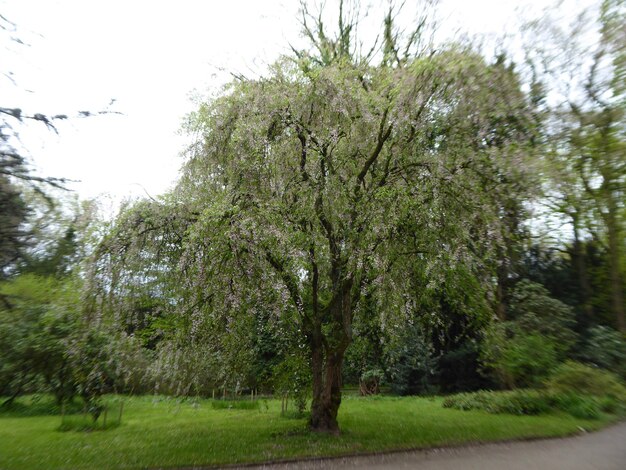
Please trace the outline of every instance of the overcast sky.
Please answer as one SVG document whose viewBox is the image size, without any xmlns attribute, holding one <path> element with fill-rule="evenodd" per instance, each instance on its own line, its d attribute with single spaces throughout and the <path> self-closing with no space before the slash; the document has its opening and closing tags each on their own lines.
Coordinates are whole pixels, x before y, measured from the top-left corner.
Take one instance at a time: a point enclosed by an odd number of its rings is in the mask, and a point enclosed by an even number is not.
<svg viewBox="0 0 626 470">
<path fill-rule="evenodd" d="M 163 1 L 155 0 L 0 0 L 0 13 L 16 24 L 15 36 L 28 44 L 23 46 L 2 36 L 2 72 L 12 72 L 15 84 L 5 78 L 0 79 L 0 105 L 20 107 L 31 112 L 76 114 L 80 110 L 98 111 L 108 109 L 120 113 L 82 119 L 72 119 L 59 124 L 59 136 L 34 123 L 20 132 L 40 174 L 81 180 L 71 186 L 85 199 L 108 193 L 115 198 L 147 192 L 152 195 L 164 192 L 176 179 L 186 138 L 178 134 L 184 115 L 194 108 L 192 97 L 207 96 L 219 89 L 232 71 L 251 75 L 259 73 L 282 53 L 287 53 L 289 44 L 299 42 L 299 26 L 297 20 L 298 0 Z M 471 33 L 500 34 L 512 28 L 523 14 L 531 16 L 550 3 L 546 0 L 442 0 L 439 9 L 446 35 L 462 27 Z M 571 0 L 563 15 L 572 14 L 583 2 Z M 417 1 L 407 0 L 408 12 L 415 8 Z M 327 8 L 332 9 L 335 2 L 327 0 Z"/>
</svg>

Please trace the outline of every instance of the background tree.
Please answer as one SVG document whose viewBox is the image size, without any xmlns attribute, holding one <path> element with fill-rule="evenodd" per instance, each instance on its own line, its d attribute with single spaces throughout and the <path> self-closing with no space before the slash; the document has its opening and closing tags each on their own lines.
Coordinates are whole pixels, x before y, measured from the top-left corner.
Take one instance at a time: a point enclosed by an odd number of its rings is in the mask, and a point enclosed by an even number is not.
<svg viewBox="0 0 626 470">
<path fill-rule="evenodd" d="M 45 278 L 33 275 L 23 275 L 11 281 L 5 282 L 0 286 L 0 291 L 6 304 L 0 308 L 0 388 L 2 394 L 10 397 L 9 402 L 20 394 L 44 389 L 54 394 L 59 404 L 73 396 L 76 391 L 72 375 L 72 368 L 66 354 L 79 323 L 79 307 L 80 285 L 74 280 L 59 281 L 51 277 Z"/>
<path fill-rule="evenodd" d="M 558 300 L 551 298 L 547 290 L 540 285 L 522 279 L 512 292 L 509 310 L 511 314 L 510 321 L 493 324 L 488 331 L 486 340 L 482 350 L 482 359 L 484 364 L 493 371 L 503 385 L 511 388 L 537 385 L 540 380 L 548 376 L 553 368 L 572 354 L 572 350 L 578 338 L 573 330 L 575 319 L 572 309 Z"/>
<path fill-rule="evenodd" d="M 68 182 L 65 178 L 39 175 L 34 171 L 32 161 L 27 147 L 20 138 L 20 131 L 29 124 L 44 126 L 50 131 L 58 133 L 57 124 L 68 119 L 83 118 L 99 115 L 117 113 L 109 109 L 94 111 L 87 110 L 69 114 L 49 114 L 27 110 L 14 106 L 6 106 L 0 102 L 0 280 L 15 272 L 16 266 L 25 256 L 30 256 L 32 264 L 33 244 L 42 237 L 37 232 L 38 225 L 58 217 L 58 208 L 54 204 L 61 204 L 62 197 L 57 197 L 56 190 L 65 191 Z M 21 48 L 29 46 L 22 37 L 23 32 L 11 20 L 0 14 L 0 39 Z M 18 79 L 11 70 L 0 69 L 0 79 L 14 87 L 18 87 Z M 67 233 L 66 243 L 72 243 L 72 231 Z M 47 210 L 43 210 L 42 199 L 48 205 Z M 56 256 L 64 256 L 60 251 Z M 72 250 L 68 245 L 65 250 Z M 9 47 L 4 46 L 6 53 Z"/>
<path fill-rule="evenodd" d="M 583 241 L 590 236 L 607 251 L 611 306 L 615 324 L 622 332 L 626 326 L 624 315 L 624 274 L 622 270 L 624 254 L 624 208 L 626 176 L 625 141 L 625 64 L 626 36 L 622 27 L 626 18 L 626 4 L 621 0 L 605 0 L 594 10 L 584 11 L 568 29 L 564 28 L 548 14 L 533 30 L 536 40 L 543 42 L 533 49 L 538 62 L 542 62 L 546 72 L 543 88 L 550 116 L 544 130 L 552 149 L 549 162 L 554 172 L 551 196 L 553 208 L 567 217 L 572 227 L 574 241 L 571 254 L 577 274 L 585 313 L 593 315 L 589 267 Z M 596 41 L 589 41 L 590 36 L 595 37 Z"/>
</svg>

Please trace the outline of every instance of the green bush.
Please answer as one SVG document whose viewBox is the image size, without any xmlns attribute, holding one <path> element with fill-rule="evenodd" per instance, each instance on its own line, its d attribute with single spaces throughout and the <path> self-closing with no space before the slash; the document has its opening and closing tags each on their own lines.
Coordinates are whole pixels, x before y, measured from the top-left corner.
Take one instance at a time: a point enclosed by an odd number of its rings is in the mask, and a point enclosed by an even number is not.
<svg viewBox="0 0 626 470">
<path fill-rule="evenodd" d="M 452 408 L 460 410 L 470 410 L 479 409 L 486 410 L 489 403 L 489 396 L 491 392 L 487 392 L 479 391 L 481 392 L 467 393 L 462 393 L 449 396 L 444 399 L 442 405 L 445 408 Z"/>
<path fill-rule="evenodd" d="M 464 393 L 447 397 L 443 403 L 444 407 L 462 410 L 482 410 L 496 414 L 505 413 L 519 415 L 534 415 L 546 412 L 550 410 L 550 401 L 544 394 L 539 391 L 529 390 L 514 390 L 516 391 L 498 392 L 483 391 L 472 393 Z"/>
<path fill-rule="evenodd" d="M 624 401 L 609 397 L 603 397 L 596 399 L 602 412 L 613 414 L 618 414 L 623 415 L 626 410 L 626 404 Z"/>
<path fill-rule="evenodd" d="M 572 361 L 567 361 L 558 367 L 546 382 L 546 387 L 551 393 L 560 394 L 567 394 L 588 395 L 598 397 L 607 397 L 622 401 L 626 399 L 626 389 L 620 382 L 617 376 L 607 371 L 592 367 Z"/>
<path fill-rule="evenodd" d="M 550 411 L 550 405 L 548 399 L 540 392 L 529 390 L 517 390 L 512 392 L 501 394 L 496 401 L 495 406 L 496 408 L 495 413 L 505 413 L 519 415 L 536 415 Z"/>
<path fill-rule="evenodd" d="M 577 335 L 573 330 L 575 323 L 573 310 L 561 302 L 550 297 L 548 292 L 543 286 L 523 279 L 517 285 L 511 294 L 510 303 L 506 321 L 493 324 L 486 332 L 484 342 L 480 352 L 482 365 L 507 388 L 536 387 L 546 378 L 557 365 L 567 357 L 577 340 Z"/>
<path fill-rule="evenodd" d="M 481 354 L 481 361 L 488 371 L 491 371 L 506 388 L 529 387 L 534 387 L 540 384 L 558 364 L 558 355 L 554 340 L 540 334 L 528 333 L 512 322 L 505 322 L 500 324 L 495 324 L 487 331 Z"/>
<path fill-rule="evenodd" d="M 307 357 L 304 350 L 300 349 L 293 353 L 288 355 L 279 363 L 272 370 L 274 386 L 274 392 L 282 397 L 286 407 L 288 397 L 292 397 L 298 413 L 303 416 L 306 411 L 308 398 L 312 380 L 311 371 Z M 283 414 L 288 410 L 282 409 Z"/>
<path fill-rule="evenodd" d="M 578 357 L 584 362 L 593 364 L 601 368 L 609 370 L 619 375 L 626 380 L 626 341 L 620 332 L 605 326 L 596 326 L 588 329 L 588 336 Z"/>
<path fill-rule="evenodd" d="M 437 391 L 434 382 L 437 372 L 437 359 L 432 341 L 425 333 L 423 326 L 416 322 L 407 325 L 386 344 L 385 361 L 388 382 L 394 394 L 406 396 L 407 395 L 431 394 Z"/>
<path fill-rule="evenodd" d="M 554 342 L 543 336 L 536 334 L 518 334 L 508 342 L 508 347 L 505 348 L 502 359 L 502 365 L 511 375 L 516 386 L 530 386 L 535 385 L 553 369 L 557 363 L 557 357 L 556 348 Z"/>
<path fill-rule="evenodd" d="M 565 412 L 576 418 L 583 419 L 598 419 L 602 410 L 600 403 L 595 397 L 568 392 L 569 393 L 546 393 L 550 400 L 552 408 Z"/>
<path fill-rule="evenodd" d="M 566 392 L 556 392 L 545 389 L 543 390 L 520 390 L 500 392 L 486 391 L 459 394 L 447 397 L 443 402 L 443 407 L 461 410 L 480 410 L 495 414 L 535 415 L 552 411 L 562 411 L 581 419 L 598 419 L 603 412 L 613 414 L 622 413 L 624 409 L 623 405 L 619 400 L 607 396 L 602 398 L 570 391 Z"/>
<path fill-rule="evenodd" d="M 527 334 L 537 334 L 550 339 L 558 355 L 558 360 L 562 360 L 576 343 L 577 335 L 574 330 L 576 324 L 574 312 L 571 307 L 556 299 L 551 297 L 549 291 L 542 285 L 523 279 L 515 287 L 511 294 L 508 313 L 517 327 Z"/>
</svg>

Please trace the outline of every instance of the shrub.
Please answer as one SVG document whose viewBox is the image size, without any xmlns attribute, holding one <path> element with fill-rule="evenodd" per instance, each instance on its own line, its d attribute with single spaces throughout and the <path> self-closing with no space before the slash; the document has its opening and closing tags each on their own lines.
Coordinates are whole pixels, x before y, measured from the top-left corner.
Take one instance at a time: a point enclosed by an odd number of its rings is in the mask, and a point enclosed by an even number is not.
<svg viewBox="0 0 626 470">
<path fill-rule="evenodd" d="M 623 412 L 623 408 L 617 400 L 609 397 L 601 398 L 572 392 L 558 393 L 547 390 L 514 390 L 516 391 L 496 392 L 483 391 L 474 393 L 464 393 L 447 397 L 443 402 L 443 407 L 461 410 L 482 410 L 490 413 L 499 414 L 504 413 L 518 415 L 535 415 L 556 410 L 565 412 L 577 418 L 584 419 L 598 419 L 602 412 L 611 413 Z"/>
<path fill-rule="evenodd" d="M 548 398 L 538 391 L 524 390 L 517 390 L 512 392 L 500 394 L 495 401 L 495 408 L 494 413 L 505 413 L 519 415 L 536 415 L 550 411 L 550 404 Z"/>
<path fill-rule="evenodd" d="M 481 350 L 481 360 L 487 370 L 497 377 L 503 385 L 509 388 L 522 387 L 534 387 L 540 384 L 557 364 L 566 358 L 578 338 L 572 328 L 575 324 L 573 310 L 561 302 L 550 297 L 548 292 L 543 286 L 523 279 L 517 285 L 511 295 L 508 315 L 509 321 L 494 324 L 486 333 L 484 344 Z"/>
<path fill-rule="evenodd" d="M 597 399 L 591 396 L 577 394 L 570 392 L 568 393 L 547 393 L 547 396 L 549 396 L 552 408 L 563 411 L 577 418 L 586 419 L 597 419 L 602 411 L 600 403 Z"/>
<path fill-rule="evenodd" d="M 302 416 L 306 413 L 307 403 L 312 380 L 309 364 L 307 359 L 302 350 L 299 350 L 294 353 L 287 356 L 273 368 L 273 373 L 274 391 L 282 397 L 282 416 L 287 412 L 288 397 L 293 397 L 294 403 L 298 414 Z"/>
<path fill-rule="evenodd" d="M 608 397 L 602 397 L 596 399 L 601 410 L 603 412 L 611 414 L 618 414 L 623 415 L 626 410 L 625 402 L 614 398 Z"/>
<path fill-rule="evenodd" d="M 528 386 L 535 385 L 553 369 L 557 363 L 557 355 L 554 343 L 547 338 L 537 334 L 519 334 L 510 340 L 508 345 L 505 349 L 502 357 L 501 366 L 505 368 L 512 377 L 513 381 L 516 386 Z"/>
<path fill-rule="evenodd" d="M 486 409 L 490 392 L 481 392 L 467 393 L 462 393 L 449 396 L 444 399 L 442 405 L 445 408 L 452 408 L 460 410 Z"/>
<path fill-rule="evenodd" d="M 388 382 L 392 392 L 398 395 L 406 395 L 429 394 L 437 391 L 433 383 L 437 373 L 437 359 L 432 342 L 426 335 L 423 327 L 417 323 L 408 325 L 390 340 L 385 353 L 385 362 L 387 366 Z"/>
<path fill-rule="evenodd" d="M 571 393 L 579 395 L 589 395 L 599 397 L 607 397 L 619 400 L 626 400 L 626 390 L 615 375 L 607 371 L 592 367 L 572 361 L 567 361 L 558 367 L 547 381 L 546 386 L 549 391 L 556 394 L 567 394 Z"/>
<path fill-rule="evenodd" d="M 446 398 L 443 403 L 444 407 L 462 410 L 481 410 L 496 414 L 505 413 L 519 415 L 536 415 L 550 410 L 550 401 L 545 395 L 538 391 L 530 390 L 514 390 L 516 391 L 498 392 L 483 391 L 472 393 L 465 393 L 451 396 Z"/>
<path fill-rule="evenodd" d="M 611 371 L 626 379 L 626 342 L 619 332 L 611 328 L 604 326 L 596 326 L 588 330 L 588 337 L 579 356 L 581 360 Z"/>
<path fill-rule="evenodd" d="M 553 340 L 538 334 L 528 334 L 512 324 L 500 324 L 491 328 L 487 333 L 482 353 L 482 363 L 494 372 L 503 385 L 510 388 L 519 387 L 531 387 L 540 384 L 557 364 L 557 351 Z"/>
<path fill-rule="evenodd" d="M 573 329 L 576 323 L 573 309 L 559 300 L 552 298 L 545 286 L 523 279 L 515 287 L 511 295 L 509 310 L 509 314 L 519 328 L 526 333 L 538 334 L 551 340 L 561 361 L 576 342 L 577 336 Z"/>
</svg>

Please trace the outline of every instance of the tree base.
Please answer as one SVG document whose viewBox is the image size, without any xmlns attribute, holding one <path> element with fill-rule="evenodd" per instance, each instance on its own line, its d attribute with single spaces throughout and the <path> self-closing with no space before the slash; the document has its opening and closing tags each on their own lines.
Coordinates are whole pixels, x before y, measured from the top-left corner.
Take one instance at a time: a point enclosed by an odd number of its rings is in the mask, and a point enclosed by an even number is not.
<svg viewBox="0 0 626 470">
<path fill-rule="evenodd" d="M 327 434 L 338 435 L 340 434 L 340 429 L 336 417 L 331 413 L 323 412 L 327 410 L 318 410 L 317 414 L 313 409 L 309 423 L 309 429 L 314 432 Z"/>
</svg>

